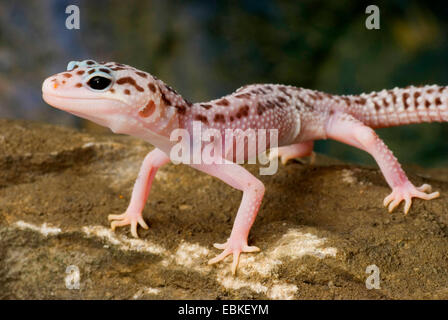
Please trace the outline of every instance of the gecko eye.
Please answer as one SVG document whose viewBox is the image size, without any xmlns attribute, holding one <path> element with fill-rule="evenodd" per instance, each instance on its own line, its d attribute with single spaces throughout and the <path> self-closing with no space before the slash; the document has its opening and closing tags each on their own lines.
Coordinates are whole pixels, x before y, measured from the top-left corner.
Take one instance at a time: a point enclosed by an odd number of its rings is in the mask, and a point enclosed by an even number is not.
<svg viewBox="0 0 448 320">
<path fill-rule="evenodd" d="M 92 89 L 96 91 L 103 91 L 107 89 L 111 86 L 112 80 L 109 78 L 101 76 L 93 76 L 87 83 L 88 86 Z"/>
</svg>

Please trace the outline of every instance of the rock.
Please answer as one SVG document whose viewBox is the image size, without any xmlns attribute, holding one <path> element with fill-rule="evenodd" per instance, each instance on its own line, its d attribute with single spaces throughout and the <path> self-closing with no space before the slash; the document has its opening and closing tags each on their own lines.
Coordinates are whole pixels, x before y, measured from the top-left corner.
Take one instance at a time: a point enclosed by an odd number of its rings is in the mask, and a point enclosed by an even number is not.
<svg viewBox="0 0 448 320">
<path fill-rule="evenodd" d="M 150 226 L 149 230 L 139 229 L 140 239 L 132 239 L 128 227 L 110 231 L 107 214 L 121 214 L 127 207 L 131 192 L 141 161 L 151 147 L 143 141 L 120 135 L 79 132 L 71 129 L 36 123 L 0 119 L 0 299 L 87 299 L 399 299 L 448 298 L 448 213 L 448 169 L 407 171 L 415 184 L 429 183 L 443 195 L 434 201 L 415 200 L 410 213 L 406 217 L 400 210 L 390 215 L 382 205 L 382 200 L 390 191 L 378 169 L 346 164 L 318 155 L 316 164 L 312 166 L 293 161 L 281 167 L 275 176 L 259 176 L 266 186 L 266 195 L 250 236 L 250 244 L 262 248 L 260 253 L 242 255 L 237 277 L 230 274 L 230 258 L 212 267 L 206 262 L 220 252 L 211 244 L 227 240 L 242 194 L 218 180 L 183 165 L 166 165 L 157 175 L 143 215 Z M 370 275 L 365 269 L 375 264 L 379 271 L 379 289 L 366 289 L 366 280 Z M 258 166 L 248 165 L 250 171 L 257 174 Z M 79 289 L 76 279 L 79 273 Z"/>
</svg>

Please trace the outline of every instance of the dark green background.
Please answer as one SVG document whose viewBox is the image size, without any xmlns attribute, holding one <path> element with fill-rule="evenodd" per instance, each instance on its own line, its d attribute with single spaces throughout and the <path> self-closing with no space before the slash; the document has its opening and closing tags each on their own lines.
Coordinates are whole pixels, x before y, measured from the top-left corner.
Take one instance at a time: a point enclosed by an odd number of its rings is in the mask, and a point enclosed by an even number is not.
<svg viewBox="0 0 448 320">
<path fill-rule="evenodd" d="M 156 75 L 192 101 L 208 100 L 231 92 L 242 85 L 252 83 L 281 83 L 316 89 L 335 94 L 354 94 L 414 84 L 433 84 L 448 85 L 448 7 L 446 2 L 426 1 L 417 2 L 400 0 L 374 2 L 350 1 L 267 1 L 73 1 L 60 0 L 26 1 L 12 1 L 0 0 L 0 117 L 21 118 L 88 128 L 86 122 L 49 107 L 42 101 L 40 89 L 44 78 L 65 68 L 68 61 L 81 59 L 112 60 L 132 65 Z M 380 135 L 403 163 L 416 163 L 423 166 L 448 166 L 448 124 L 435 123 L 379 130 Z M 317 144 L 317 151 L 354 162 L 373 163 L 369 155 L 335 142 L 324 141 Z M 65 7 L 70 4 L 77 4 L 81 11 L 81 30 L 67 30 L 65 26 Z M 381 30 L 367 30 L 365 26 L 366 15 L 365 10 L 368 4 L 377 4 L 380 9 Z"/>
</svg>

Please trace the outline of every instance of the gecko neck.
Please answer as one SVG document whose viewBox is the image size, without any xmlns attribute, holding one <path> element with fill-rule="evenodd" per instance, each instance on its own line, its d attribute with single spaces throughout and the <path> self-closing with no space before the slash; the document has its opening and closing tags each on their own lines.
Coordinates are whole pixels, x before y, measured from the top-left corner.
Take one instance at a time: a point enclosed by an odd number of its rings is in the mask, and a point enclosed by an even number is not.
<svg viewBox="0 0 448 320">
<path fill-rule="evenodd" d="M 164 82 L 154 77 L 156 84 L 160 91 L 160 104 L 157 117 L 151 121 L 145 121 L 146 119 L 141 120 L 144 130 L 138 130 L 138 132 L 133 132 L 131 135 L 139 137 L 159 148 L 165 151 L 169 150 L 178 141 L 171 141 L 170 136 L 174 130 L 183 128 L 183 123 L 182 119 L 187 113 L 192 105 L 189 101 L 185 99 L 172 88 L 164 83 Z"/>
</svg>

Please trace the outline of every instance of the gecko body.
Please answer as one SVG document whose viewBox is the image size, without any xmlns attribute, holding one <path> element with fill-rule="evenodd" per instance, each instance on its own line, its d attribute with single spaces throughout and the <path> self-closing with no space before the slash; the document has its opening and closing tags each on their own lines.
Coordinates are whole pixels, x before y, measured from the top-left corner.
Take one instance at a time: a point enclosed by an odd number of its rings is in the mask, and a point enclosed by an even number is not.
<svg viewBox="0 0 448 320">
<path fill-rule="evenodd" d="M 289 159 L 312 155 L 314 140 L 333 139 L 353 146 L 372 154 L 393 192 L 384 199 L 384 204 L 392 212 L 403 200 L 405 214 L 409 211 L 413 197 L 429 200 L 439 196 L 438 192 L 431 193 L 431 187 L 426 184 L 417 188 L 411 183 L 395 157 L 373 130 L 377 128 L 425 122 L 448 122 L 448 87 L 435 85 L 392 89 L 358 95 L 337 96 L 313 90 L 277 84 L 257 84 L 241 87 L 233 93 L 209 102 L 191 103 L 162 81 L 151 75 L 127 65 L 113 62 L 98 63 L 92 60 L 70 62 L 66 71 L 47 78 L 42 85 L 43 99 L 50 105 L 110 128 L 114 132 L 127 134 L 144 139 L 156 147 L 145 158 L 134 186 L 129 206 L 122 215 L 109 215 L 112 229 L 130 224 L 132 234 L 137 238 L 137 225 L 148 228 L 142 217 L 142 212 L 158 168 L 170 162 L 170 153 L 176 142 L 169 138 L 174 129 L 183 129 L 192 134 L 195 122 L 218 132 L 225 138 L 218 142 L 220 152 L 212 154 L 219 161 L 211 163 L 190 163 L 191 167 L 218 178 L 235 188 L 242 191 L 243 195 L 229 239 L 224 244 L 215 244 L 216 248 L 223 249 L 222 253 L 208 262 L 213 263 L 223 260 L 227 255 L 233 254 L 232 270 L 235 274 L 240 253 L 259 251 L 257 247 L 247 245 L 247 238 L 260 206 L 265 190 L 263 183 L 234 161 L 238 156 L 247 159 L 272 147 L 278 152 L 270 155 L 281 157 L 283 164 Z M 261 133 L 251 137 L 257 141 L 269 130 L 275 129 L 278 134 L 278 144 L 258 145 L 252 155 L 246 148 L 229 153 L 228 146 L 224 142 L 232 131 L 246 131 L 250 129 Z M 231 136 L 232 146 L 239 136 Z M 248 140 L 243 139 L 243 144 L 248 145 Z"/>
</svg>

